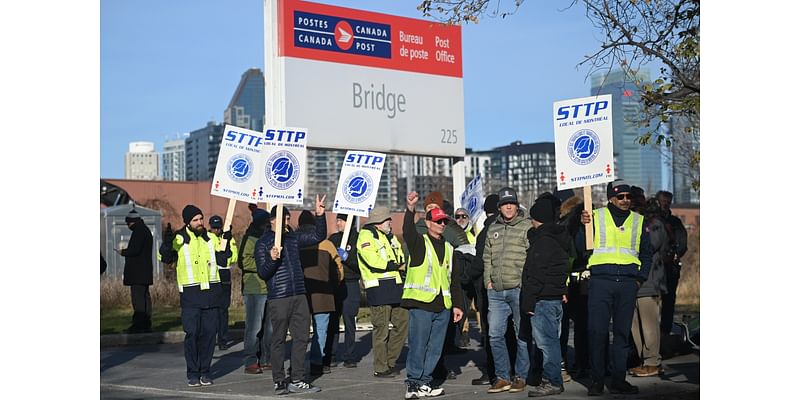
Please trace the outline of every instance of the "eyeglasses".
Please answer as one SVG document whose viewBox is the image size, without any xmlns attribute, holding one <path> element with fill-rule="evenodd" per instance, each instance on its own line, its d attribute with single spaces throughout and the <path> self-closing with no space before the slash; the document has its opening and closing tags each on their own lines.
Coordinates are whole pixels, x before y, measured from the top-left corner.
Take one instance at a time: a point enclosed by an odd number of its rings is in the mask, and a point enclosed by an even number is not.
<svg viewBox="0 0 800 400">
<path fill-rule="evenodd" d="M 618 200 L 631 199 L 631 198 L 630 194 L 619 194 L 615 196 Z"/>
<path fill-rule="evenodd" d="M 455 215 L 455 218 L 458 219 L 467 219 L 468 217 L 467 215 L 459 214 Z"/>
</svg>

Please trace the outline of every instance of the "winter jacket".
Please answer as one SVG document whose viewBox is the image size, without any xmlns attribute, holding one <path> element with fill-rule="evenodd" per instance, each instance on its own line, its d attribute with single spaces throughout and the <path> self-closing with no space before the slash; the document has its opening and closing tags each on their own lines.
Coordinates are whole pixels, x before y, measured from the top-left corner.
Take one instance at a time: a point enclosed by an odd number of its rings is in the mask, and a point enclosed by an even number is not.
<svg viewBox="0 0 800 400">
<path fill-rule="evenodd" d="M 125 258 L 123 277 L 123 284 L 127 286 L 134 285 L 153 285 L 153 236 L 146 224 L 141 219 L 134 224 L 131 236 L 128 245 L 126 249 L 121 250 L 120 254 Z"/>
<path fill-rule="evenodd" d="M 304 295 L 306 291 L 304 281 L 304 275 L 299 256 L 300 248 L 315 245 L 325 239 L 327 232 L 326 220 L 324 216 L 315 216 L 315 230 L 306 232 L 285 232 L 282 236 L 282 248 L 279 259 L 273 261 L 270 254 L 275 242 L 275 233 L 271 230 L 266 231 L 256 244 L 254 256 L 259 276 L 267 282 L 268 288 L 267 300 L 285 298 L 297 295 Z"/>
<path fill-rule="evenodd" d="M 638 290 L 637 297 L 659 296 L 668 292 L 666 279 L 665 266 L 664 262 L 669 252 L 669 248 L 670 244 L 665 225 L 662 219 L 655 217 L 646 221 L 645 229 L 649 234 L 650 241 L 653 252 L 652 260 L 649 274 L 647 279 Z"/>
<path fill-rule="evenodd" d="M 255 248 L 259 237 L 253 236 L 246 234 L 243 238 L 243 243 L 242 250 L 239 256 L 239 264 L 242 269 L 242 295 L 263 294 L 267 294 L 267 283 L 257 274 L 257 268 L 254 256 Z"/>
<path fill-rule="evenodd" d="M 517 288 L 522 284 L 522 272 L 529 245 L 527 233 L 531 226 L 529 220 L 523 216 L 517 215 L 510 221 L 506 221 L 499 214 L 497 219 L 488 229 L 483 257 L 484 269 L 484 285 L 487 289 L 491 282 L 495 291 Z"/>
<path fill-rule="evenodd" d="M 300 249 L 300 259 L 304 274 L 306 291 L 311 314 L 335 312 L 334 294 L 339 282 L 339 274 L 342 267 L 340 258 L 333 243 L 328 240 L 324 240 L 316 245 Z"/>
<path fill-rule="evenodd" d="M 344 270 L 344 281 L 357 281 L 361 278 L 358 262 L 357 248 L 358 232 L 357 230 L 353 228 L 348 237 L 348 242 L 344 248 L 348 254 L 347 260 L 342 262 Z M 337 248 L 340 246 L 343 234 L 343 232 L 337 232 L 329 236 L 328 240 L 332 242 Z"/>
<path fill-rule="evenodd" d="M 568 271 L 569 253 L 572 243 L 565 227 L 554 223 L 545 223 L 538 228 L 527 231 L 530 244 L 527 254 L 523 271 L 520 304 L 520 308 L 523 313 L 534 312 L 537 300 L 557 300 L 567 293 L 566 282 Z"/>
</svg>

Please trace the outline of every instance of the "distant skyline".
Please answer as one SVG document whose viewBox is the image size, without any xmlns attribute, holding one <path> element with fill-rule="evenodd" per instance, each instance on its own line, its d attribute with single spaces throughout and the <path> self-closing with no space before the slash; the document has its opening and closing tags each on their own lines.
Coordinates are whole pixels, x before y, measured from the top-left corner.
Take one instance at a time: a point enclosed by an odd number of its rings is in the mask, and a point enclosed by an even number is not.
<svg viewBox="0 0 800 400">
<path fill-rule="evenodd" d="M 200 0 L 144 1 L 102 0 L 100 10 L 101 133 L 100 140 L 100 173 L 102 178 L 124 178 L 124 153 L 131 141 L 152 141 L 160 152 L 165 141 L 205 126 L 208 121 L 222 122 L 224 111 L 243 73 L 250 67 L 264 70 L 263 43 L 263 0 Z M 553 101 L 588 96 L 591 90 L 586 68 L 576 69 L 577 64 L 599 47 L 598 32 L 589 22 L 581 5 L 566 9 L 571 1 L 527 2 L 513 15 L 503 18 L 483 18 L 479 24 L 462 25 L 463 80 L 466 147 L 481 150 L 506 145 L 514 141 L 531 142 L 553 141 L 551 112 Z M 416 7 L 420 0 L 385 2 L 358 0 L 341 1 L 319 0 L 315 2 L 413 18 L 424 19 Z"/>
</svg>

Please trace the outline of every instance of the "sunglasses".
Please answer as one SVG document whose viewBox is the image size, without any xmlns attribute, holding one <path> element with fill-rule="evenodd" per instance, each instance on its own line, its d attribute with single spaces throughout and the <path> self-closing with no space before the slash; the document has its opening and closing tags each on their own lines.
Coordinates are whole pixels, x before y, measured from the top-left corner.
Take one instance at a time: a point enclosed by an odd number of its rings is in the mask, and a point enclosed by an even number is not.
<svg viewBox="0 0 800 400">
<path fill-rule="evenodd" d="M 619 194 L 615 196 L 618 200 L 631 199 L 631 198 L 630 194 Z"/>
<path fill-rule="evenodd" d="M 445 218 L 444 218 L 437 221 L 431 221 L 433 222 L 440 225 L 443 225 L 447 223 L 447 219 Z"/>
<path fill-rule="evenodd" d="M 455 218 L 458 219 L 467 219 L 468 217 L 467 215 L 459 214 L 455 215 Z"/>
</svg>

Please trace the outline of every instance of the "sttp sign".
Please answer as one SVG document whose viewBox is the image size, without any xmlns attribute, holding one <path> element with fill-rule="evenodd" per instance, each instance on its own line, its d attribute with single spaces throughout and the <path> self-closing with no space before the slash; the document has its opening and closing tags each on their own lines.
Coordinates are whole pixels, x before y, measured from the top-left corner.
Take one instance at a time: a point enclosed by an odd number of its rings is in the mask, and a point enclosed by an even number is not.
<svg viewBox="0 0 800 400">
<path fill-rule="evenodd" d="M 557 181 L 559 190 L 588 186 L 611 181 L 614 175 L 613 150 L 612 95 L 603 95 L 599 96 L 574 99 L 555 102 L 553 108 Z"/>
<path fill-rule="evenodd" d="M 374 207 L 382 172 L 386 158 L 386 154 L 362 151 L 347 151 L 341 171 L 333 208 L 333 213 L 341 213 L 367 217 Z"/>
<path fill-rule="evenodd" d="M 262 164 L 262 156 L 265 150 L 263 146 L 265 142 L 263 133 L 225 124 L 217 163 L 210 194 L 244 202 L 255 202 L 261 187 L 261 175 L 258 170 Z"/>
<path fill-rule="evenodd" d="M 303 126 L 317 133 L 308 141 L 310 147 L 348 149 L 356 148 L 383 152 L 451 156 L 463 156 L 465 151 L 461 41 L 460 27 L 433 22 L 295 0 L 277 0 L 276 30 L 265 33 L 268 39 L 275 38 L 277 48 L 272 58 L 267 50 L 268 89 L 273 97 L 271 110 L 280 125 Z"/>
</svg>

